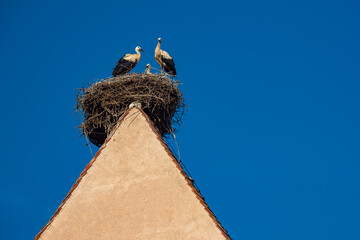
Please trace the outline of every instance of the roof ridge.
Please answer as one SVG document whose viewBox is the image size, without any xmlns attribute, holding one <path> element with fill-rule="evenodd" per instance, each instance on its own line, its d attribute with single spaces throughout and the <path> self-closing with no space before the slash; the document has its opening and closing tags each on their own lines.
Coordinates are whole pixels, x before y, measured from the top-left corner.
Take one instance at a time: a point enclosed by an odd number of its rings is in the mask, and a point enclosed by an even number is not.
<svg viewBox="0 0 360 240">
<path fill-rule="evenodd" d="M 194 185 L 190 178 L 184 170 L 174 154 L 159 133 L 154 124 L 149 117 L 142 109 L 135 107 L 146 119 L 150 127 L 155 134 L 157 138 L 160 142 L 164 149 L 168 154 L 176 165 L 176 166 L 184 177 L 187 183 L 191 188 L 196 195 L 196 197 L 204 207 L 204 208 L 208 213 L 211 218 L 222 233 L 227 239 L 232 239 L 227 232 L 222 226 L 209 207 L 204 198 L 198 190 Z M 99 149 L 95 155 L 86 166 L 79 176 L 74 184 L 52 216 L 49 221 L 46 225 L 42 227 L 41 231 L 36 235 L 34 240 L 38 240 L 41 236 L 44 231 L 50 226 L 54 219 L 60 212 L 67 201 L 71 196 L 74 191 L 80 183 L 82 179 L 87 173 L 88 170 L 92 165 L 110 140 L 113 135 L 123 122 L 125 118 L 129 115 L 129 113 L 132 108 L 130 108 L 121 116 L 111 132 L 107 137 L 103 145 Z"/>
</svg>

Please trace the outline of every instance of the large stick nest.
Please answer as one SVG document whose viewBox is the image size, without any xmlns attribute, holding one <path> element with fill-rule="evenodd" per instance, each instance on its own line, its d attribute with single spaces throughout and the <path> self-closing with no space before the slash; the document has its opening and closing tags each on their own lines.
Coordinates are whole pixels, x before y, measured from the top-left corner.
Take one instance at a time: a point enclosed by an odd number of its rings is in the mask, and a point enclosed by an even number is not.
<svg viewBox="0 0 360 240">
<path fill-rule="evenodd" d="M 184 112 L 185 103 L 182 94 L 178 88 L 180 81 L 175 81 L 164 75 L 141 73 L 143 74 L 129 74 L 113 78 L 109 78 L 93 84 L 86 88 L 79 89 L 77 96 L 77 102 L 76 111 L 81 113 L 83 120 L 79 127 L 81 132 L 88 137 L 91 142 L 97 146 L 101 146 L 104 142 L 107 136 L 112 130 L 121 116 L 128 108 L 131 103 L 136 102 L 141 103 L 141 108 L 150 118 L 161 135 L 164 136 L 170 133 L 174 132 L 174 125 L 181 124 L 181 118 Z"/>
</svg>

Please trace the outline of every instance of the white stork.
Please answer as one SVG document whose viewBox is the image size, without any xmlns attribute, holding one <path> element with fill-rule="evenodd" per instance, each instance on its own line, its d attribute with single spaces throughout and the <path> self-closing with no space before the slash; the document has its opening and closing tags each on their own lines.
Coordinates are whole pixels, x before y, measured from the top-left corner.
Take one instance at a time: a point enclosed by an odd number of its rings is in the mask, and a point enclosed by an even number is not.
<svg viewBox="0 0 360 240">
<path fill-rule="evenodd" d="M 175 77 L 176 73 L 175 65 L 173 60 L 171 56 L 165 51 L 160 49 L 160 47 L 162 39 L 160 38 L 158 38 L 158 43 L 155 49 L 155 58 L 157 62 L 160 66 L 162 70 L 162 74 L 164 70 L 168 73 L 174 77 Z"/>
<path fill-rule="evenodd" d="M 150 73 L 151 65 L 149 64 L 147 64 L 145 68 L 146 75 L 147 74 L 152 74 Z"/>
<path fill-rule="evenodd" d="M 125 55 L 118 61 L 116 66 L 113 71 L 112 75 L 115 77 L 116 76 L 125 74 L 133 69 L 139 61 L 141 57 L 141 55 L 139 51 L 141 51 L 146 52 L 139 46 L 138 46 L 135 48 L 136 54 L 127 54 Z"/>
</svg>

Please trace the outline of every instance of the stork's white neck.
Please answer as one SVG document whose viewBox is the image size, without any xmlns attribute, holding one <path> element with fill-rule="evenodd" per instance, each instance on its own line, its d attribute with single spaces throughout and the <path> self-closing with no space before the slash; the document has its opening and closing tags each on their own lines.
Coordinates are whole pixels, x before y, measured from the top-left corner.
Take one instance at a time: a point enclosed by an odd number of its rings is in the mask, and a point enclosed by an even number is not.
<svg viewBox="0 0 360 240">
<path fill-rule="evenodd" d="M 160 49 L 161 41 L 158 41 L 158 43 L 156 47 L 156 49 Z"/>
<path fill-rule="evenodd" d="M 137 54 L 137 55 L 141 56 L 141 53 L 140 52 L 136 47 L 135 50 Z"/>
</svg>

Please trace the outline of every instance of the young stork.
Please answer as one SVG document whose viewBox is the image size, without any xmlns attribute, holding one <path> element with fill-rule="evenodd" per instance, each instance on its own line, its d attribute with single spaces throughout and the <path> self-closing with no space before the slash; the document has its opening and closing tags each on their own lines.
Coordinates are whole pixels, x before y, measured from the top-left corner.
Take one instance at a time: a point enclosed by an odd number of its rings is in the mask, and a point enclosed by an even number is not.
<svg viewBox="0 0 360 240">
<path fill-rule="evenodd" d="M 151 65 L 150 64 L 147 64 L 145 70 L 146 74 L 152 74 L 150 73 Z"/>
<path fill-rule="evenodd" d="M 164 70 L 168 73 L 174 77 L 175 77 L 176 73 L 175 65 L 173 60 L 171 56 L 165 51 L 160 49 L 160 47 L 162 39 L 160 38 L 158 38 L 158 43 L 155 49 L 155 58 L 157 62 L 160 66 L 162 70 L 162 74 Z"/>
<path fill-rule="evenodd" d="M 112 73 L 112 74 L 114 77 L 116 76 L 125 74 L 133 69 L 139 61 L 141 57 L 141 55 L 139 51 L 141 51 L 146 52 L 139 46 L 138 46 L 135 48 L 136 54 L 127 54 L 122 57 L 117 63 L 117 64 Z"/>
</svg>

